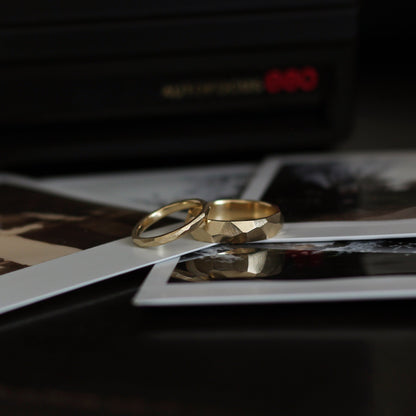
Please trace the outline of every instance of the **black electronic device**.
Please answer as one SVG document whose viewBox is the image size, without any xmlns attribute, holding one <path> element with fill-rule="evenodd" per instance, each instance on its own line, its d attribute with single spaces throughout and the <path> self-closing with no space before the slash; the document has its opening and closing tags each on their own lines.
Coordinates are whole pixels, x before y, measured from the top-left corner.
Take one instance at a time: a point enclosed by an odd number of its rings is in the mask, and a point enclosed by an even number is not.
<svg viewBox="0 0 416 416">
<path fill-rule="evenodd" d="M 258 154 L 280 150 L 303 150 L 327 147 L 346 136 L 351 125 L 353 110 L 355 53 L 358 4 L 352 0 L 214 0 L 210 2 L 190 2 L 186 0 L 141 2 L 121 1 L 67 0 L 58 2 L 17 0 L 0 4 L 0 126 L 9 148 L 7 157 L 2 160 L 3 167 L 17 168 L 38 163 L 87 162 L 93 160 L 122 160 L 177 155 L 191 155 L 204 149 L 215 153 Z M 16 147 L 24 138 L 26 151 Z"/>
</svg>

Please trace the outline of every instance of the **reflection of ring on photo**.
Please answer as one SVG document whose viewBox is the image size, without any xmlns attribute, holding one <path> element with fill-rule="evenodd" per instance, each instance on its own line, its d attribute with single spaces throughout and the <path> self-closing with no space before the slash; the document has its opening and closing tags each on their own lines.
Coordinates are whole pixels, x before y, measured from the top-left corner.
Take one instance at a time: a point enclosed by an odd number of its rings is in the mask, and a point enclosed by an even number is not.
<svg viewBox="0 0 416 416">
<path fill-rule="evenodd" d="M 283 219 L 281 212 L 278 206 L 261 201 L 257 201 L 236 199 L 226 199 L 222 200 L 217 200 L 209 203 L 209 210 L 207 215 L 201 223 L 190 233 L 195 240 L 220 243 L 243 243 L 262 240 L 270 238 L 277 234 L 282 227 Z"/>
<path fill-rule="evenodd" d="M 281 252 L 271 249 L 266 249 L 259 247 L 236 247 L 213 256 L 205 257 L 189 260 L 177 266 L 172 275 L 174 278 L 185 281 L 225 280 L 228 279 L 245 279 L 262 278 L 272 276 L 276 276 L 281 273 L 285 256 Z"/>
</svg>

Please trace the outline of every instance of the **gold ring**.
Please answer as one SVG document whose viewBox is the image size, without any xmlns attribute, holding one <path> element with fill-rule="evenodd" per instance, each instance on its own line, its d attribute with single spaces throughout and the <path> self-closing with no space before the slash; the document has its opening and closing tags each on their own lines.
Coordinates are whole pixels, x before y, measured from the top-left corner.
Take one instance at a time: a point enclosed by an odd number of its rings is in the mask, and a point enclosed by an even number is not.
<svg viewBox="0 0 416 416">
<path fill-rule="evenodd" d="M 261 201 L 235 199 L 214 200 L 208 204 L 208 214 L 198 227 L 191 231 L 192 238 L 200 241 L 222 243 L 243 243 L 262 240 L 270 238 L 277 234 L 282 227 L 283 219 L 280 208 L 276 205 Z"/>
<path fill-rule="evenodd" d="M 199 226 L 206 216 L 208 211 L 208 204 L 206 201 L 199 199 L 188 199 L 171 203 L 149 214 L 140 220 L 134 227 L 132 233 L 132 239 L 135 244 L 141 247 L 152 247 L 164 244 L 175 240 Z M 180 211 L 188 209 L 188 214 L 184 224 L 180 227 L 172 231 L 160 235 L 149 237 L 142 237 L 141 234 L 151 226 L 167 216 L 175 212 Z"/>
</svg>

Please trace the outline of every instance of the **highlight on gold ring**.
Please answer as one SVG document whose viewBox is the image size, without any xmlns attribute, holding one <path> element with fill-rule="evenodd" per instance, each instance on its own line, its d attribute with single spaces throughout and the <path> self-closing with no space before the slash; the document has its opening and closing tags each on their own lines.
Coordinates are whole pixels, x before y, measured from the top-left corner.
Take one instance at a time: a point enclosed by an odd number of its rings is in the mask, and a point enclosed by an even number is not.
<svg viewBox="0 0 416 416">
<path fill-rule="evenodd" d="M 188 199 L 174 202 L 163 207 L 149 214 L 140 220 L 133 228 L 131 237 L 134 243 L 140 247 L 152 247 L 168 243 L 177 239 L 199 226 L 206 216 L 208 211 L 208 203 L 201 199 Z M 147 229 L 169 215 L 176 212 L 185 210 L 189 210 L 184 224 L 172 231 L 160 235 L 145 237 L 141 236 Z"/>
<path fill-rule="evenodd" d="M 283 223 L 283 217 L 281 213 L 280 208 L 276 205 L 261 201 L 237 199 L 223 199 L 210 202 L 209 207 L 208 214 L 198 227 L 191 231 L 192 237 L 196 240 L 208 242 L 225 243 L 243 243 L 262 240 L 270 238 L 274 236 L 281 230 Z"/>
</svg>

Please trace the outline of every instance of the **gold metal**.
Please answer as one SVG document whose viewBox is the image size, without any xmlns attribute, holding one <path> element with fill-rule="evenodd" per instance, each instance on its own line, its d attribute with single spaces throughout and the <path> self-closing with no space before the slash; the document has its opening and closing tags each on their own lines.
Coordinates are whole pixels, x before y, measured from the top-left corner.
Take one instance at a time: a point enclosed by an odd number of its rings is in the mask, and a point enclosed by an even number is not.
<svg viewBox="0 0 416 416">
<path fill-rule="evenodd" d="M 282 215 L 278 206 L 266 202 L 249 200 L 235 199 L 226 199 L 210 202 L 208 214 L 198 227 L 191 231 L 192 238 L 201 241 L 220 243 L 243 243 L 262 240 L 270 238 L 277 234 L 282 227 L 283 221 Z"/>
<path fill-rule="evenodd" d="M 140 220 L 134 227 L 132 233 L 132 239 L 135 244 L 141 247 L 152 247 L 168 243 L 177 239 L 199 226 L 206 216 L 208 211 L 208 204 L 206 201 L 199 199 L 188 199 L 171 203 L 151 213 Z M 188 209 L 188 214 L 184 224 L 175 230 L 156 236 L 142 237 L 141 234 L 150 227 L 170 214 Z"/>
<path fill-rule="evenodd" d="M 262 278 L 274 276 L 278 277 L 283 268 L 285 257 L 284 253 L 278 250 L 260 247 L 248 247 L 235 247 L 212 256 L 208 256 L 190 260 L 178 264 L 172 274 L 172 277 L 183 281 L 193 282 L 213 280 L 247 279 Z"/>
</svg>

